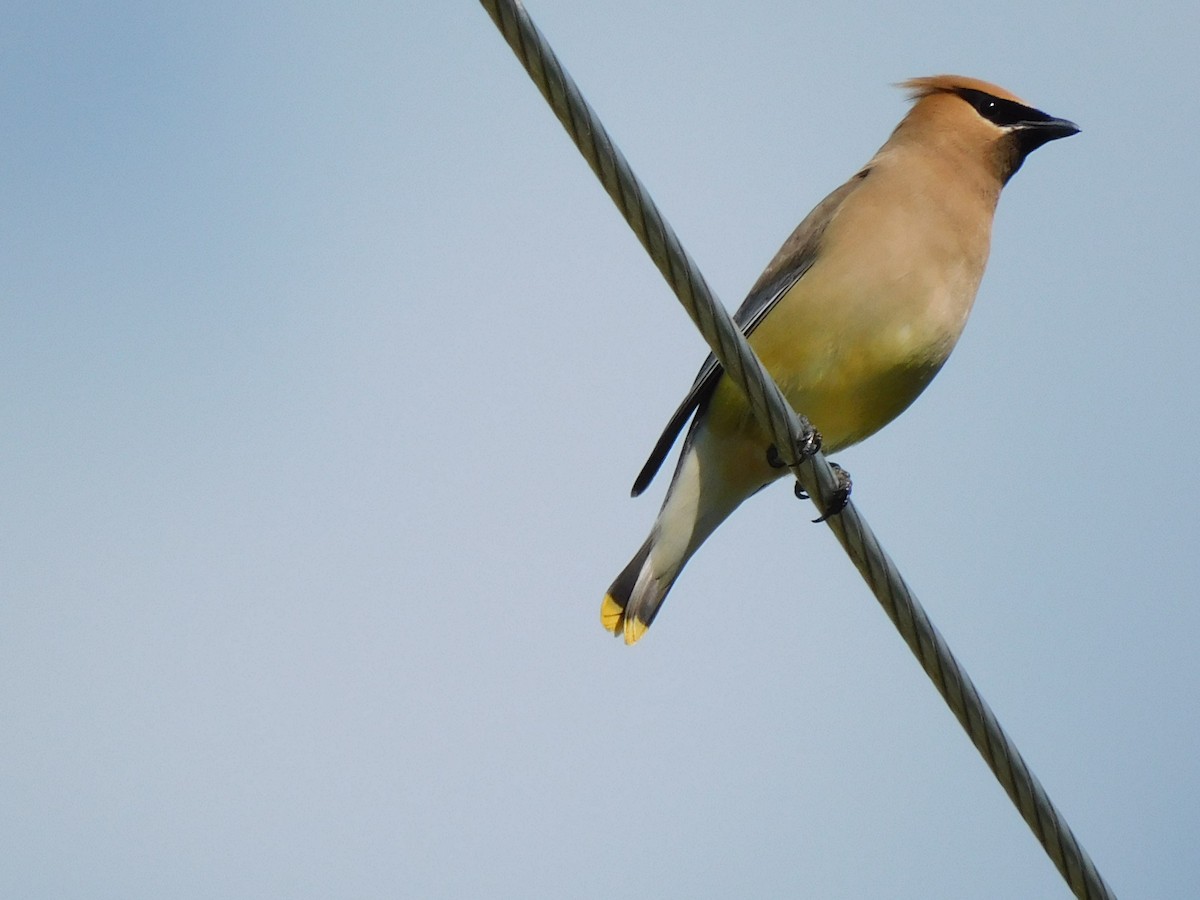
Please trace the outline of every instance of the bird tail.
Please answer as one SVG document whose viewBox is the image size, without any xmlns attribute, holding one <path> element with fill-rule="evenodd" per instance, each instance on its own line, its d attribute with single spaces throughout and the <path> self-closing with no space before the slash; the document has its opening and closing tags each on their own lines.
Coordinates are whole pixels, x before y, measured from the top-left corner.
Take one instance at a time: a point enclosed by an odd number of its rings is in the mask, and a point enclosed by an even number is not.
<svg viewBox="0 0 1200 900">
<path fill-rule="evenodd" d="M 655 537 L 653 533 L 613 582 L 603 600 L 601 608 L 601 621 L 604 627 L 616 636 L 623 636 L 626 644 L 632 645 L 643 636 L 655 617 L 674 581 L 678 570 L 671 574 L 655 573 L 651 553 Z"/>
</svg>

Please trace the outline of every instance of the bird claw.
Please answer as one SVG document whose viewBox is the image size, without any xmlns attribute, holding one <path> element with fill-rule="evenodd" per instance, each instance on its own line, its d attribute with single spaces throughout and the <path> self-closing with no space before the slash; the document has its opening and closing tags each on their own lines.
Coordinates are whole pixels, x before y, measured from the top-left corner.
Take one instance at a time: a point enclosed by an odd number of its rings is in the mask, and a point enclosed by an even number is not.
<svg viewBox="0 0 1200 900">
<path fill-rule="evenodd" d="M 796 452 L 797 464 L 802 464 L 820 451 L 822 442 L 821 434 L 814 428 L 810 428 L 795 448 Z M 768 448 L 766 454 L 766 461 L 771 468 L 785 468 L 788 464 L 782 457 L 776 445 L 772 444 Z"/>
<path fill-rule="evenodd" d="M 814 456 L 821 450 L 822 442 L 822 436 L 816 429 L 809 426 L 808 432 L 805 435 L 798 448 L 799 460 L 802 462 Z"/>
<path fill-rule="evenodd" d="M 824 522 L 830 518 L 839 514 L 845 509 L 848 504 L 852 489 L 852 480 L 850 474 L 838 464 L 830 462 L 830 466 L 836 476 L 838 485 L 830 498 L 830 502 L 824 514 L 813 520 L 814 524 Z M 802 491 L 797 482 L 797 496 Z"/>
</svg>

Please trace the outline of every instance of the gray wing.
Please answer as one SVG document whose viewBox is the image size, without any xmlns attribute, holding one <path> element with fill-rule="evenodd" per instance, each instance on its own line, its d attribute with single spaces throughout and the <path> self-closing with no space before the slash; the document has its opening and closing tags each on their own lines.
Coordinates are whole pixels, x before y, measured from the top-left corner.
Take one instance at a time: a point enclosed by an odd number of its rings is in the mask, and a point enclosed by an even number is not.
<svg viewBox="0 0 1200 900">
<path fill-rule="evenodd" d="M 763 273 L 733 316 L 735 323 L 747 338 L 779 301 L 807 272 L 819 254 L 821 239 L 827 226 L 840 207 L 869 174 L 869 167 L 862 170 L 818 204 L 792 233 Z M 711 353 L 704 362 L 690 390 L 667 424 L 632 486 L 632 496 L 639 496 L 654 478 L 677 438 L 693 415 L 712 395 L 724 369 Z"/>
</svg>

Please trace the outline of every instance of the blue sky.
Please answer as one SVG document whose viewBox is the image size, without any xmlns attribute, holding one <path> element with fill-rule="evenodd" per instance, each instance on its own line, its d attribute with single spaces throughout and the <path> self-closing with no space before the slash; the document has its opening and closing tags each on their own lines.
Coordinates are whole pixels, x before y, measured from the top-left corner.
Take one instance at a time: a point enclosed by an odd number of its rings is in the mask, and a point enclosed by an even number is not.
<svg viewBox="0 0 1200 900">
<path fill-rule="evenodd" d="M 664 486 L 630 501 L 628 487 L 705 354 L 701 340 L 480 7 L 467 1 L 417 4 L 14 4 L 0 23 L 0 589 L 0 895 L 19 897 L 1065 897 L 1059 876 L 829 534 L 783 485 L 750 500 L 693 559 L 647 639 L 628 650 L 600 630 L 599 597 L 645 536 Z M 529 2 L 529 8 L 725 303 L 733 307 L 808 208 L 870 157 L 906 109 L 897 80 L 954 71 L 995 81 L 1084 131 L 1034 154 L 1001 198 L 988 275 L 952 361 L 908 413 L 872 440 L 837 457 L 855 475 L 855 500 L 1109 882 L 1123 896 L 1186 897 L 1195 892 L 1200 801 L 1196 583 L 1198 313 L 1195 12 L 1185 3 L 956 5 Z"/>
</svg>

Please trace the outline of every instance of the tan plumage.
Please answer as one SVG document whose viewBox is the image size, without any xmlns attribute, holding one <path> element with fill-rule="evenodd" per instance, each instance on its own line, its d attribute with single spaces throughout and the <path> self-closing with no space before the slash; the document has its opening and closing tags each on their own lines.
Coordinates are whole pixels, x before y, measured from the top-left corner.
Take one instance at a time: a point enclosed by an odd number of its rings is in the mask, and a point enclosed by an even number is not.
<svg viewBox="0 0 1200 900">
<path fill-rule="evenodd" d="M 976 79 L 945 75 L 904 82 L 915 104 L 868 164 L 819 204 L 792 233 L 752 289 L 734 318 L 795 409 L 805 414 L 821 433 L 826 451 L 835 451 L 869 437 L 909 406 L 946 361 L 965 324 L 987 262 L 993 214 L 1002 188 L 1033 148 L 1079 131 L 1073 124 L 1033 109 L 1004 89 Z M 786 472 L 767 463 L 768 441 L 738 390 L 710 356 L 634 484 L 635 496 L 646 487 L 687 420 L 693 418 L 667 497 L 647 541 L 610 587 L 600 610 L 603 626 L 632 644 L 647 630 L 683 565 L 713 530 L 747 497 Z"/>
</svg>

